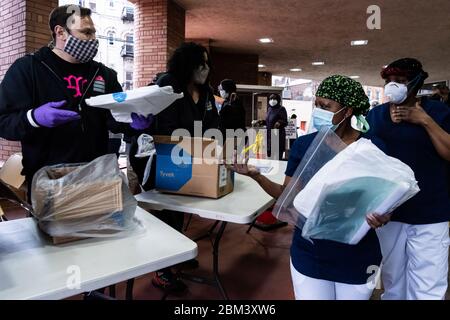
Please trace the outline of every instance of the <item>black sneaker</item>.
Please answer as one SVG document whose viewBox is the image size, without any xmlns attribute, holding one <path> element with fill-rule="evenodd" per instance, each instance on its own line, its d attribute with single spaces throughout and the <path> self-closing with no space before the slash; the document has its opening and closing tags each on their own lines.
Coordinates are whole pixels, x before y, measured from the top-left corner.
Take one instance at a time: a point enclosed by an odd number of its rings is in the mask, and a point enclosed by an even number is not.
<svg viewBox="0 0 450 320">
<path fill-rule="evenodd" d="M 184 293 L 187 289 L 187 287 L 185 283 L 171 273 L 159 273 L 161 274 L 156 273 L 155 277 L 152 280 L 152 284 L 156 287 L 163 290 L 168 293 L 173 293 L 177 294 Z"/>
</svg>

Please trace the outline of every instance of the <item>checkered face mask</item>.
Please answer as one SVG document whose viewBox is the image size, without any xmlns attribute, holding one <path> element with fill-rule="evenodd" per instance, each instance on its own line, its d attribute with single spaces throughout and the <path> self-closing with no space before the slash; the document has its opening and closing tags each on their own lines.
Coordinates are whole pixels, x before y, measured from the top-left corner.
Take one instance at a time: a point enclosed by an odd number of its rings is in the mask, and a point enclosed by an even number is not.
<svg viewBox="0 0 450 320">
<path fill-rule="evenodd" d="M 70 55 L 78 61 L 82 63 L 85 63 L 93 60 L 97 53 L 98 52 L 99 42 L 97 39 L 93 40 L 81 40 L 71 35 L 69 35 L 64 48 L 64 51 Z"/>
</svg>

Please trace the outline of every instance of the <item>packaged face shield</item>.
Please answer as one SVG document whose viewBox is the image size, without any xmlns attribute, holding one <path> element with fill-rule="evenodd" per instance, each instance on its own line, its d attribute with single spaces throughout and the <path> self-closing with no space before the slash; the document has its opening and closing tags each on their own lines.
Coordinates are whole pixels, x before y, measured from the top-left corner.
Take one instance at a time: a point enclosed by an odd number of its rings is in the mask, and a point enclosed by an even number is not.
<svg viewBox="0 0 450 320">
<path fill-rule="evenodd" d="M 156 153 L 156 150 L 154 142 L 153 137 L 147 134 L 141 134 L 137 140 L 138 146 L 138 150 L 135 156 L 137 158 L 144 158 L 148 157 L 148 159 L 144 173 L 143 182 L 142 180 L 142 185 L 146 184 L 150 176 L 153 159 Z"/>
<path fill-rule="evenodd" d="M 155 85 L 135 89 L 124 92 L 119 92 L 112 94 L 108 94 L 92 97 L 86 100 L 88 106 L 110 110 L 112 115 L 117 122 L 132 123 L 132 119 L 131 114 L 134 113 L 147 117 L 151 114 L 156 115 L 164 110 L 177 100 L 183 98 L 183 93 L 175 93 L 171 86 L 161 87 Z"/>
<path fill-rule="evenodd" d="M 419 190 L 413 171 L 405 164 L 400 161 L 385 154 L 368 139 L 360 139 L 347 147 L 331 130 L 319 131 L 317 136 L 309 148 L 286 189 L 277 203 L 274 211 L 278 219 L 292 223 L 302 229 L 302 236 L 307 239 L 323 239 L 336 241 L 349 244 L 357 244 L 371 228 L 366 221 L 367 214 L 372 213 L 384 214 L 389 213 L 416 194 Z"/>
</svg>

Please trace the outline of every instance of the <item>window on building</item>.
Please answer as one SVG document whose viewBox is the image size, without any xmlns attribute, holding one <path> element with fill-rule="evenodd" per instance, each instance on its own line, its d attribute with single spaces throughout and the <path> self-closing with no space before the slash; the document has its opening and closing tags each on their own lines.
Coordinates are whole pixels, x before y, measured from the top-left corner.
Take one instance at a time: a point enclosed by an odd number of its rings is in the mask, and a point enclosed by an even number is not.
<svg viewBox="0 0 450 320">
<path fill-rule="evenodd" d="M 122 48 L 122 57 L 133 57 L 134 55 L 134 39 L 132 34 L 128 34 L 126 35 L 125 36 L 125 40 L 124 38 L 125 43 Z"/>
<path fill-rule="evenodd" d="M 89 5 L 91 10 L 94 12 L 96 11 L 96 2 L 91 0 Z"/>
<path fill-rule="evenodd" d="M 109 31 L 107 35 L 108 39 L 108 44 L 110 45 L 114 45 L 115 39 L 115 32 L 111 31 L 110 32 Z"/>
<path fill-rule="evenodd" d="M 110 0 L 109 3 L 109 5 L 112 9 L 114 7 L 114 3 L 115 1 L 114 0 Z"/>
<path fill-rule="evenodd" d="M 126 74 L 126 79 L 124 80 L 129 81 L 133 81 L 133 72 L 127 71 Z"/>
<path fill-rule="evenodd" d="M 126 44 L 131 45 L 133 45 L 134 41 L 134 36 L 129 34 L 130 35 L 126 35 Z"/>
<path fill-rule="evenodd" d="M 367 91 L 367 95 L 369 99 L 370 101 L 371 99 L 372 93 L 371 89 L 368 89 Z"/>
</svg>

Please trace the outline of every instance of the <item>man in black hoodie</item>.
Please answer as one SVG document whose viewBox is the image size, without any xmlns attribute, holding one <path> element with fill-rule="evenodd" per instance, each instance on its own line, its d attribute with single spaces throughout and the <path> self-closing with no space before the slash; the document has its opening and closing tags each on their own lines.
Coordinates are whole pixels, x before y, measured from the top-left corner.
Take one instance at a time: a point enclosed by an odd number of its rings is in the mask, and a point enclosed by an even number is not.
<svg viewBox="0 0 450 320">
<path fill-rule="evenodd" d="M 110 111 L 87 106 L 85 100 L 93 96 L 123 91 L 117 80 L 116 72 L 93 60 L 98 50 L 98 41 L 95 35 L 96 31 L 90 15 L 90 9 L 72 5 L 59 7 L 53 10 L 50 16 L 49 25 L 53 38 L 52 47 L 43 47 L 37 52 L 18 59 L 9 69 L 0 85 L 0 136 L 8 140 L 20 141 L 22 145 L 23 161 L 23 174 L 30 186 L 34 174 L 42 167 L 55 164 L 89 162 L 100 156 L 107 154 L 109 130 L 115 133 L 119 132 L 134 135 L 151 125 L 151 117 L 147 118 L 132 114 L 133 121 L 131 125 L 115 122 Z"/>
</svg>

